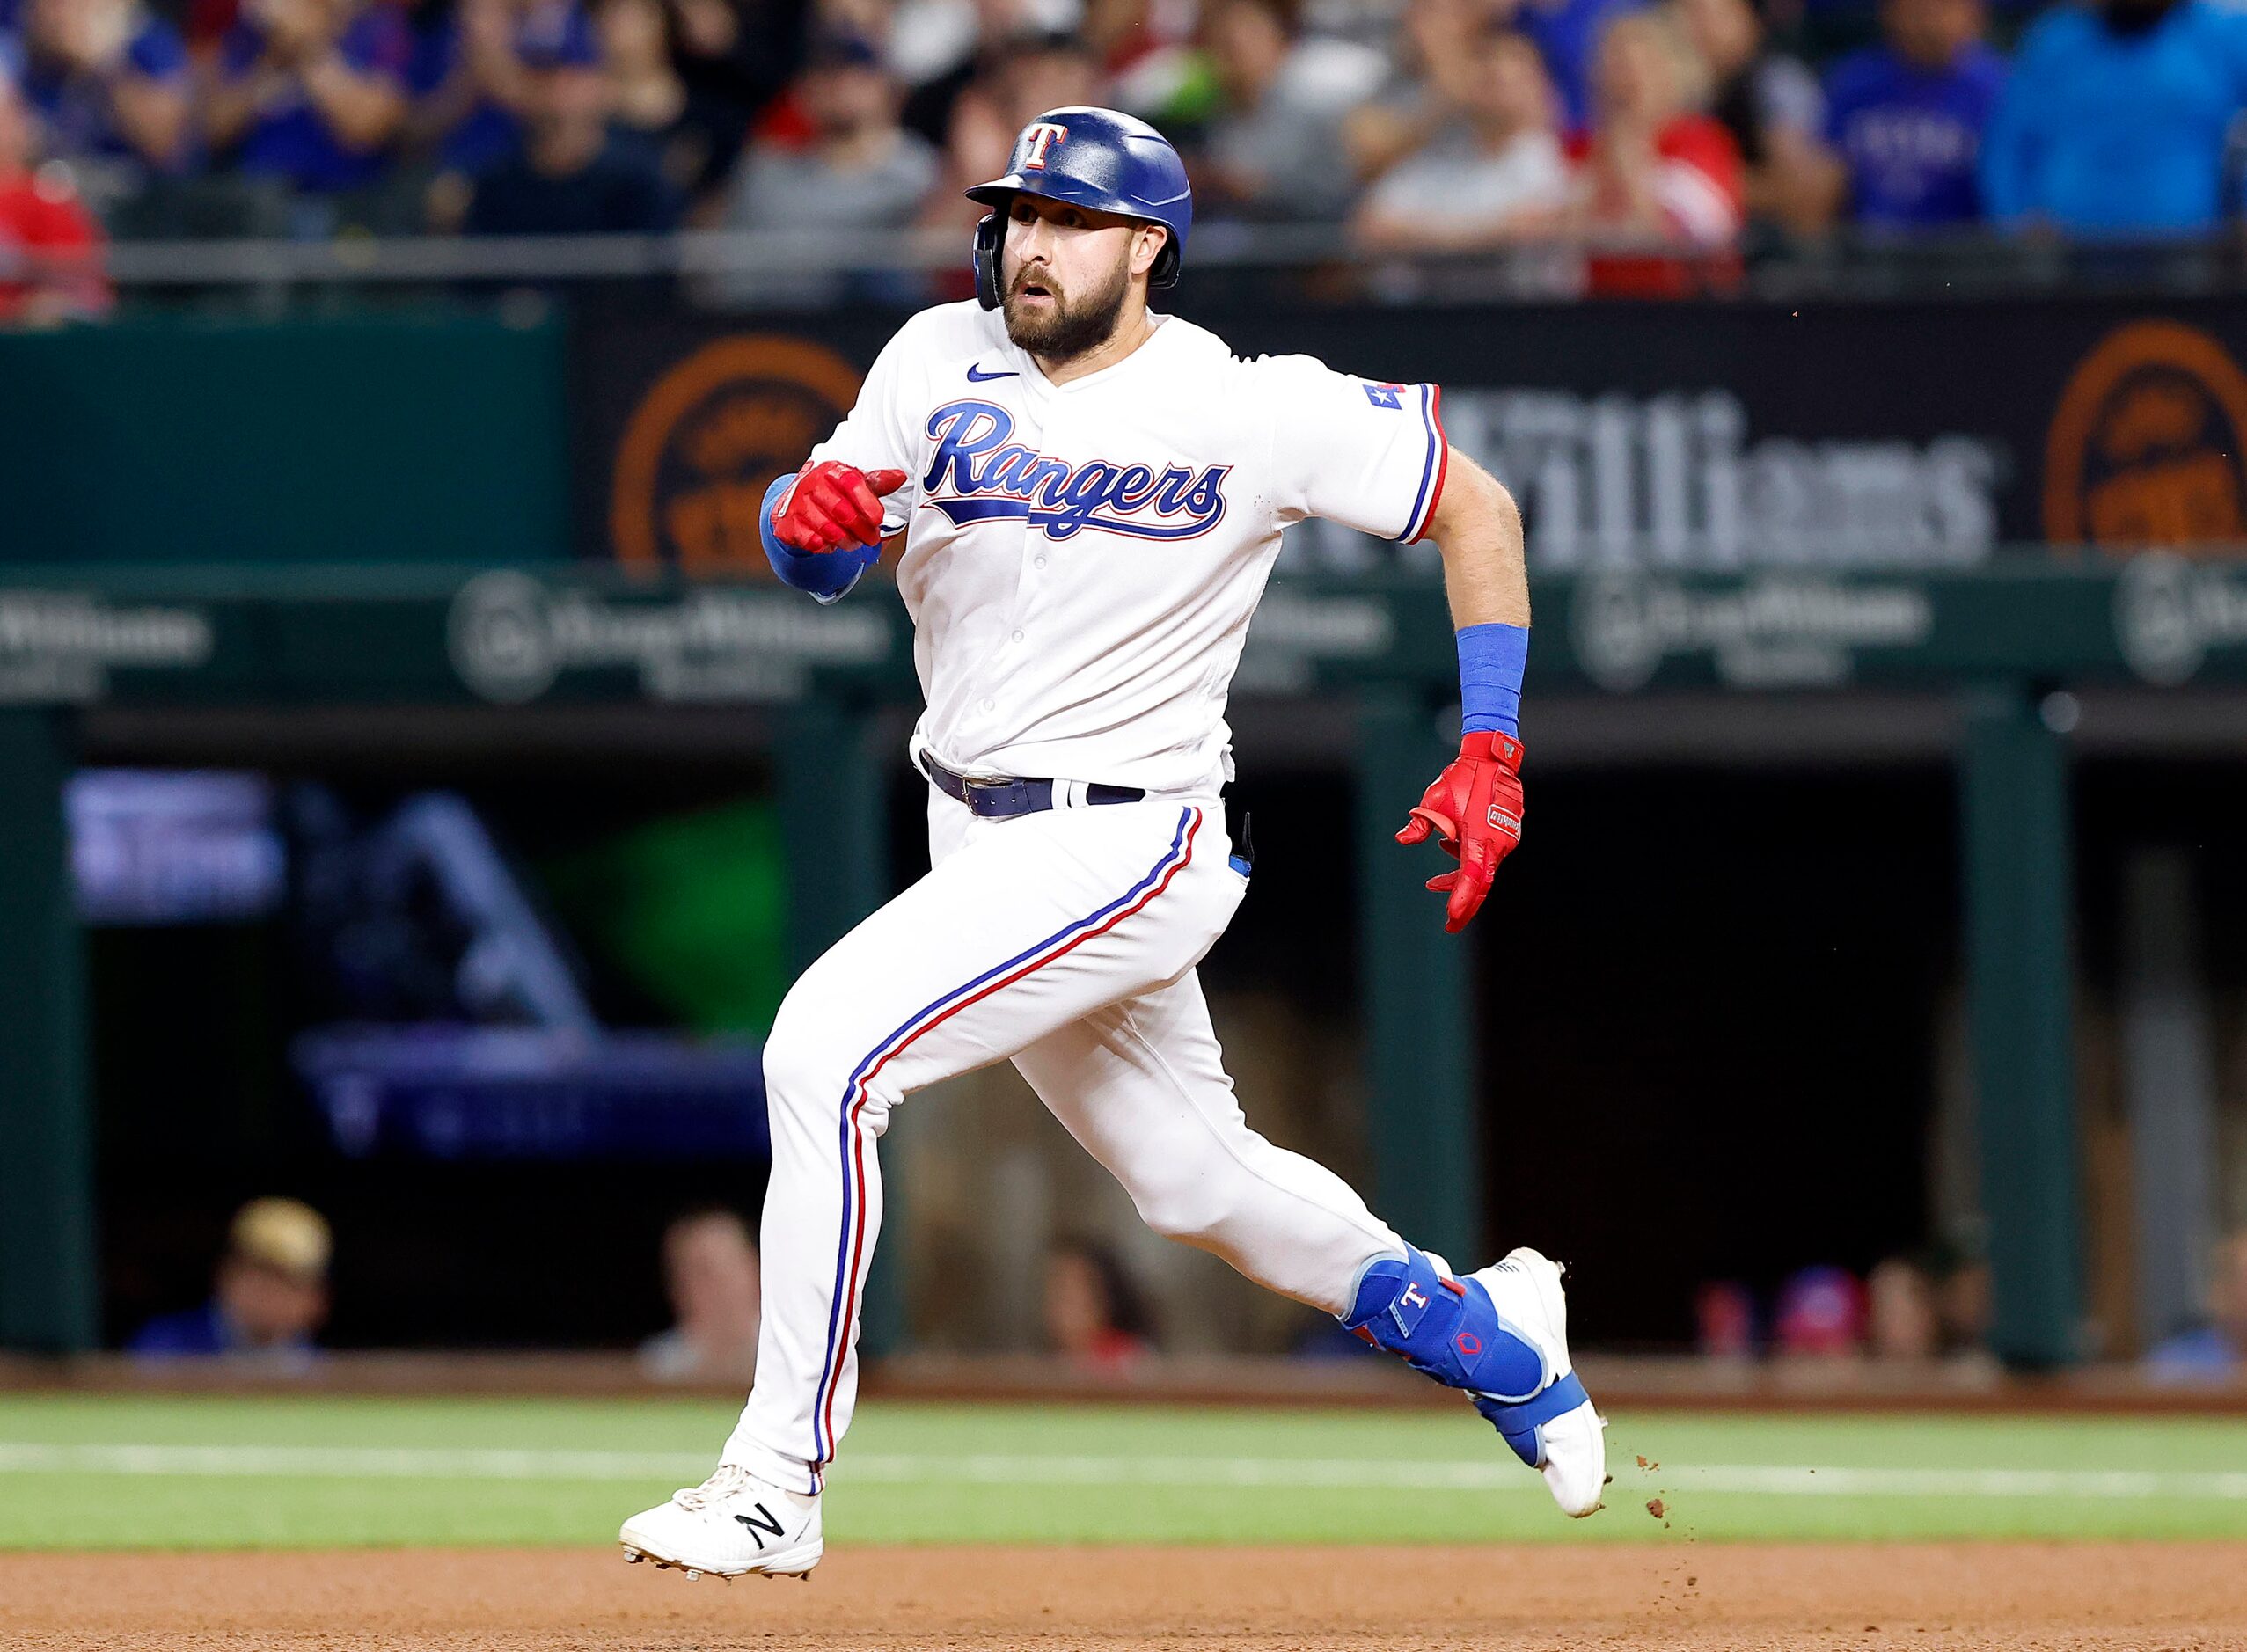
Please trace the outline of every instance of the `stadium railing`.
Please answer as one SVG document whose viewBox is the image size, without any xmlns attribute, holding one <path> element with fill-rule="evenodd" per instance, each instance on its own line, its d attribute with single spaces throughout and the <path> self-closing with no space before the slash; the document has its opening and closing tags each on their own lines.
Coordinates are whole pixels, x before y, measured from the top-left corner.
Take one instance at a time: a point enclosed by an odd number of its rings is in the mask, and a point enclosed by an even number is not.
<svg viewBox="0 0 2247 1652">
<path fill-rule="evenodd" d="M 2184 294 L 2247 292 L 2247 239 L 2237 236 L 2085 243 L 1972 233 L 1901 238 L 1841 232 L 1816 245 L 1696 251 L 1642 238 L 1602 238 L 1464 254 L 1375 252 L 1356 245 L 1343 225 L 1218 223 L 1197 229 L 1191 267 L 1197 282 L 1236 291 L 1245 285 L 1341 303 L 1544 301 L 1582 295 L 1764 298 L 1955 298 L 2124 291 Z M 672 235 L 479 238 L 341 233 L 322 238 L 177 237 L 117 239 L 88 256 L 0 248 L 0 281 L 98 273 L 129 298 L 163 299 L 190 292 L 293 285 L 374 289 L 428 287 L 583 289 L 610 282 L 673 282 L 688 300 L 720 308 L 745 304 L 812 309 L 880 295 L 905 299 L 940 291 L 964 268 L 964 233 L 952 228 L 904 230 L 688 231 Z M 1666 274 L 1662 290 L 1583 279 L 1586 260 L 1652 260 Z"/>
</svg>

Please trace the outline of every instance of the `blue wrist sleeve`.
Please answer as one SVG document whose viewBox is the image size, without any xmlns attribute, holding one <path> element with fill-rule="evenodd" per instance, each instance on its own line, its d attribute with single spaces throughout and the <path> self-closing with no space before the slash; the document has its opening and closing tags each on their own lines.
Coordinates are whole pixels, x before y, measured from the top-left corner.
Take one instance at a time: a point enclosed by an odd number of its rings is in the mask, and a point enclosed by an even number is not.
<svg viewBox="0 0 2247 1652">
<path fill-rule="evenodd" d="M 783 583 L 809 594 L 823 603 L 831 603 L 845 594 L 881 554 L 879 544 L 832 552 L 801 552 L 778 540 L 772 523 L 776 506 L 796 476 L 792 471 L 777 478 L 768 489 L 759 510 L 760 539 L 770 563 Z"/>
<path fill-rule="evenodd" d="M 1529 628 L 1500 623 L 1466 626 L 1456 632 L 1461 684 L 1462 732 L 1497 730 L 1518 740 L 1520 692 L 1529 644 Z"/>
</svg>

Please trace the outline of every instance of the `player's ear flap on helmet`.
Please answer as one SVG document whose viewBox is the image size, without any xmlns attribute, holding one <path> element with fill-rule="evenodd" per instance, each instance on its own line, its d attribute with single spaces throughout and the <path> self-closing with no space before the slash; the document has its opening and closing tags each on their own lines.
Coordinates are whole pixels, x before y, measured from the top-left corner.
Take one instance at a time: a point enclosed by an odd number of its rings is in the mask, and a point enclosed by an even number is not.
<svg viewBox="0 0 2247 1652">
<path fill-rule="evenodd" d="M 997 210 L 987 213 L 977 224 L 974 239 L 973 263 L 977 299 L 980 307 L 986 311 L 998 309 L 1002 299 L 999 277 L 999 255 L 1004 235 L 1004 219 Z"/>
</svg>

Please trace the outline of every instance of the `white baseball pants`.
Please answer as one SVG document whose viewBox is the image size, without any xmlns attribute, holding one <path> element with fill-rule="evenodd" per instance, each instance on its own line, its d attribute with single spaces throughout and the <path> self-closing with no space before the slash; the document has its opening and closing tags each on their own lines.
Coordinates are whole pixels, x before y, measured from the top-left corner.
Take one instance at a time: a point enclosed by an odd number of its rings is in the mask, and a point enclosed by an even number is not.
<svg viewBox="0 0 2247 1652">
<path fill-rule="evenodd" d="M 1343 1313 L 1363 1266 L 1405 1247 L 1343 1180 L 1306 1159 L 1275 1147 L 1248 1127 L 1235 1100 L 1194 970 L 1237 910 L 1248 880 L 1233 867 L 1221 807 L 1212 799 L 1062 808 L 1004 821 L 985 820 L 931 790 L 932 871 L 845 936 L 795 983 L 780 1008 L 764 1055 L 773 1159 L 762 1224 L 764 1314 L 755 1385 L 723 1458 L 785 1488 L 816 1491 L 854 1409 L 860 1297 L 881 1223 L 882 1191 L 875 1146 L 897 1101 L 930 1084 L 1010 1057 L 1056 1117 L 1123 1184 L 1152 1228 L 1216 1254 L 1255 1282 L 1330 1313 Z"/>
</svg>

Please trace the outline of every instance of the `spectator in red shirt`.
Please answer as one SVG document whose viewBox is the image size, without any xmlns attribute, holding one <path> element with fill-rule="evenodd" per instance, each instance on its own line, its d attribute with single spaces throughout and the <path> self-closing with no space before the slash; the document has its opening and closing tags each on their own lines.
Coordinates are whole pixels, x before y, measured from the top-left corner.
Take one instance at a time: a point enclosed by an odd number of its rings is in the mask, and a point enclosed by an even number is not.
<svg viewBox="0 0 2247 1652">
<path fill-rule="evenodd" d="M 1824 91 L 1813 72 L 1801 61 L 1776 48 L 1752 0 L 1678 0 L 1676 18 L 1711 74 L 1709 113 L 1728 131 L 1740 152 L 1748 216 L 1768 236 L 1773 230 L 1801 238 L 1814 238 L 1830 226 L 1845 187 L 1845 172 L 1823 138 L 1826 119 Z"/>
<path fill-rule="evenodd" d="M 1043 1319 L 1047 1340 L 1053 1351 L 1083 1371 L 1112 1371 L 1131 1368 L 1153 1349 L 1150 1316 L 1136 1286 L 1114 1254 L 1102 1246 L 1085 1240 L 1065 1239 L 1054 1245 L 1047 1255 L 1043 1297 Z"/>
<path fill-rule="evenodd" d="M 78 199 L 68 169 L 57 164 L 36 164 L 35 135 L 30 113 L 11 68 L 0 61 L 0 325 L 50 325 L 67 320 L 96 318 L 108 311 L 113 296 L 100 267 L 101 231 Z"/>
<path fill-rule="evenodd" d="M 1576 169 L 1576 226 L 1594 248 L 1585 267 L 1588 290 L 1607 296 L 1672 296 L 1731 282 L 1737 275 L 1736 245 L 1744 217 L 1742 169 L 1737 145 L 1721 125 L 1690 108 L 1689 88 L 1698 75 L 1689 47 L 1658 13 L 1618 17 L 1602 37 L 1595 74 L 1593 128 L 1573 137 L 1569 147 Z"/>
</svg>

